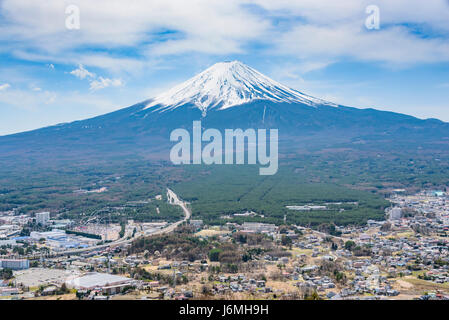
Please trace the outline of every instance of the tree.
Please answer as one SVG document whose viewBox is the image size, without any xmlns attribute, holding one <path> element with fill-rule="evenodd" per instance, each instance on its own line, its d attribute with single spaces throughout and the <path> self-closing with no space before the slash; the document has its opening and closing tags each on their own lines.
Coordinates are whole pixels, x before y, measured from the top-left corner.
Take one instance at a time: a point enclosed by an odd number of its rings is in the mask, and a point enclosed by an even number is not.
<svg viewBox="0 0 449 320">
<path fill-rule="evenodd" d="M 22 247 L 16 247 L 18 246 L 14 247 L 13 251 L 14 253 L 18 253 L 20 255 L 24 255 L 25 251 Z"/>
<path fill-rule="evenodd" d="M 80 291 L 77 290 L 76 292 L 76 296 L 78 300 L 81 300 L 84 296 L 84 292 Z"/>
<path fill-rule="evenodd" d="M 314 291 L 310 296 L 306 295 L 304 298 L 304 300 L 321 300 L 321 299 L 316 291 Z"/>
<path fill-rule="evenodd" d="M 349 240 L 345 242 L 345 249 L 351 251 L 356 245 L 356 243 L 354 241 L 350 240 Z"/>
<path fill-rule="evenodd" d="M 353 247 L 353 252 L 355 256 L 370 256 L 372 254 L 372 250 L 367 246 L 366 245 L 362 247 L 360 246 L 356 246 L 354 249 Z"/>
<path fill-rule="evenodd" d="M 243 234 L 240 233 L 238 236 L 238 241 L 241 243 L 246 243 L 247 241 L 247 236 Z"/>
<path fill-rule="evenodd" d="M 391 230 L 391 223 L 387 222 L 386 222 L 380 227 L 380 231 L 386 232 Z"/>
<path fill-rule="evenodd" d="M 211 294 L 211 288 L 209 286 L 203 285 L 201 289 L 201 291 L 203 295 L 207 295 Z"/>
<path fill-rule="evenodd" d="M 342 272 L 335 270 L 334 273 L 335 279 L 337 282 L 344 283 L 346 282 L 346 275 Z"/>
<path fill-rule="evenodd" d="M 289 237 L 285 235 L 282 235 L 281 242 L 283 246 L 288 246 L 292 244 L 292 239 Z"/>
<path fill-rule="evenodd" d="M 0 275 L 1 279 L 6 280 L 12 279 L 13 277 L 13 271 L 10 269 L 6 268 L 1 270 L 0 271 Z"/>
<path fill-rule="evenodd" d="M 65 294 L 70 292 L 70 291 L 67 287 L 65 283 L 63 283 L 60 288 L 59 293 L 61 294 Z"/>
<path fill-rule="evenodd" d="M 216 248 L 211 250 L 210 249 L 209 256 L 210 261 L 219 261 L 220 252 L 221 254 L 222 250 L 220 249 Z"/>
</svg>

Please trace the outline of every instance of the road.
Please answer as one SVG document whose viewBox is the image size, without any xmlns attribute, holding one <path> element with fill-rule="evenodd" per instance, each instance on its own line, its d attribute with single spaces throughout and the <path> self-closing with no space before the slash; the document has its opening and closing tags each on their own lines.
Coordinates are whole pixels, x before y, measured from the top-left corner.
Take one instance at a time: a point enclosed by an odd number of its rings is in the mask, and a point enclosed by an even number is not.
<svg viewBox="0 0 449 320">
<path fill-rule="evenodd" d="M 187 207 L 187 203 L 179 199 L 179 198 L 171 189 L 167 188 L 167 192 L 170 197 L 174 200 L 173 204 L 181 207 L 185 215 L 184 219 L 174 223 L 170 225 L 165 228 L 155 231 L 152 235 L 167 233 L 171 232 L 176 229 L 179 225 L 187 221 L 191 216 L 191 212 L 189 208 Z"/>
<path fill-rule="evenodd" d="M 181 224 L 187 221 L 191 216 L 191 211 L 187 206 L 187 202 L 183 202 L 171 189 L 167 188 L 167 196 L 171 197 L 172 201 L 171 204 L 176 205 L 181 207 L 185 215 L 183 219 L 168 225 L 167 227 L 157 230 L 148 235 L 158 235 L 172 232 Z M 68 255 L 72 255 L 81 253 L 110 247 L 114 247 L 120 245 L 130 243 L 134 240 L 140 236 L 137 232 L 133 238 L 125 239 L 129 236 L 125 234 L 123 238 L 117 240 L 106 244 L 94 246 L 86 248 L 69 250 L 64 251 L 60 252 L 51 253 L 50 256 L 53 257 Z M 39 255 L 34 255 L 28 258 L 40 258 L 41 255 L 37 254 Z"/>
</svg>

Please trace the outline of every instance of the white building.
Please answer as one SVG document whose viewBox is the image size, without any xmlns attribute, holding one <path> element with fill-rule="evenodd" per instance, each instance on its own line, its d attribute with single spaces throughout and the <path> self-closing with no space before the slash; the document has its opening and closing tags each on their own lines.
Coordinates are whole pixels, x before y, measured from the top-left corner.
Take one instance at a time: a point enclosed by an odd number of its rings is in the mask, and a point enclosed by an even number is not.
<svg viewBox="0 0 449 320">
<path fill-rule="evenodd" d="M 390 219 L 392 220 L 396 220 L 401 219 L 402 215 L 402 209 L 400 208 L 393 208 L 390 212 Z"/>
<path fill-rule="evenodd" d="M 46 239 L 57 239 L 65 237 L 67 237 L 67 235 L 65 231 L 64 230 L 56 229 L 52 229 L 52 231 L 45 232 L 41 232 L 33 231 L 30 233 L 30 237 L 35 240 Z"/>
<path fill-rule="evenodd" d="M 276 226 L 273 224 L 269 224 L 253 222 L 244 222 L 242 226 L 243 230 L 243 231 L 247 232 L 264 233 L 275 232 L 276 230 Z"/>
<path fill-rule="evenodd" d="M 36 213 L 36 223 L 41 224 L 43 226 L 47 225 L 49 220 L 50 220 L 50 213 L 48 212 L 39 212 L 41 213 Z"/>
<path fill-rule="evenodd" d="M 3 259 L 1 260 L 0 261 L 0 267 L 6 269 L 19 270 L 28 269 L 29 267 L 29 261 L 25 259 Z"/>
<path fill-rule="evenodd" d="M 16 240 L 0 240 L 0 247 L 4 246 L 8 246 L 8 245 L 12 246 L 16 246 L 17 244 Z"/>
<path fill-rule="evenodd" d="M 203 224 L 203 220 L 190 220 L 190 224 L 197 228 L 200 228 Z"/>
<path fill-rule="evenodd" d="M 122 289 L 134 283 L 134 280 L 130 278 L 114 275 L 103 273 L 89 273 L 85 275 L 68 281 L 67 280 L 66 284 L 69 288 L 73 288 L 79 290 L 91 290 L 98 289 L 108 293 L 109 294 L 113 294 L 121 292 Z"/>
</svg>

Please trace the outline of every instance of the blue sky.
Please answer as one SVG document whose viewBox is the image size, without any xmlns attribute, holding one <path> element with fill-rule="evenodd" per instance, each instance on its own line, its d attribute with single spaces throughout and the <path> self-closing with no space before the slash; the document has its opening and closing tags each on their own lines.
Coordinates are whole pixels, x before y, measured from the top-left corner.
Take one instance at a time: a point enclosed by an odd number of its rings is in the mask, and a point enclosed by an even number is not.
<svg viewBox="0 0 449 320">
<path fill-rule="evenodd" d="M 200 72 L 216 62 L 227 60 L 239 60 L 276 80 L 308 94 L 344 105 L 362 108 L 370 107 L 413 115 L 422 118 L 436 118 L 449 121 L 449 0 L 395 0 L 373 1 L 355 0 L 333 1 L 311 0 L 292 1 L 246 0 L 213 1 L 193 0 L 188 2 L 177 0 L 127 1 L 111 0 L 83 1 L 0 0 L 0 135 L 8 134 L 86 118 L 116 110 L 152 97 Z M 366 29 L 366 6 L 375 4 L 379 8 L 380 29 Z M 79 10 L 80 29 L 71 30 L 66 27 L 67 5 L 76 5 Z"/>
</svg>

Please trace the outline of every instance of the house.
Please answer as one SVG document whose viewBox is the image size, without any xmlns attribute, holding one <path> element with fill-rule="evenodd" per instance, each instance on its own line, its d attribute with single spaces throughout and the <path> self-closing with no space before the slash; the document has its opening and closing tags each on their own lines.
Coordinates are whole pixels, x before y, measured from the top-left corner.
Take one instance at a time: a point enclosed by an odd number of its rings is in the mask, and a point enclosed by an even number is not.
<svg viewBox="0 0 449 320">
<path fill-rule="evenodd" d="M 54 286 L 49 286 L 42 290 L 41 295 L 44 296 L 52 295 L 56 294 L 56 293 L 58 289 L 58 287 L 53 285 Z"/>
<path fill-rule="evenodd" d="M 11 288 L 7 287 L 5 288 L 0 288 L 0 296 L 6 296 L 15 295 L 19 294 L 19 289 L 17 288 Z"/>
<path fill-rule="evenodd" d="M 9 282 L 6 280 L 0 280 L 0 288 L 7 287 L 8 287 Z"/>
<path fill-rule="evenodd" d="M 203 220 L 190 220 L 190 224 L 194 226 L 196 228 L 201 228 L 203 224 Z"/>
</svg>

